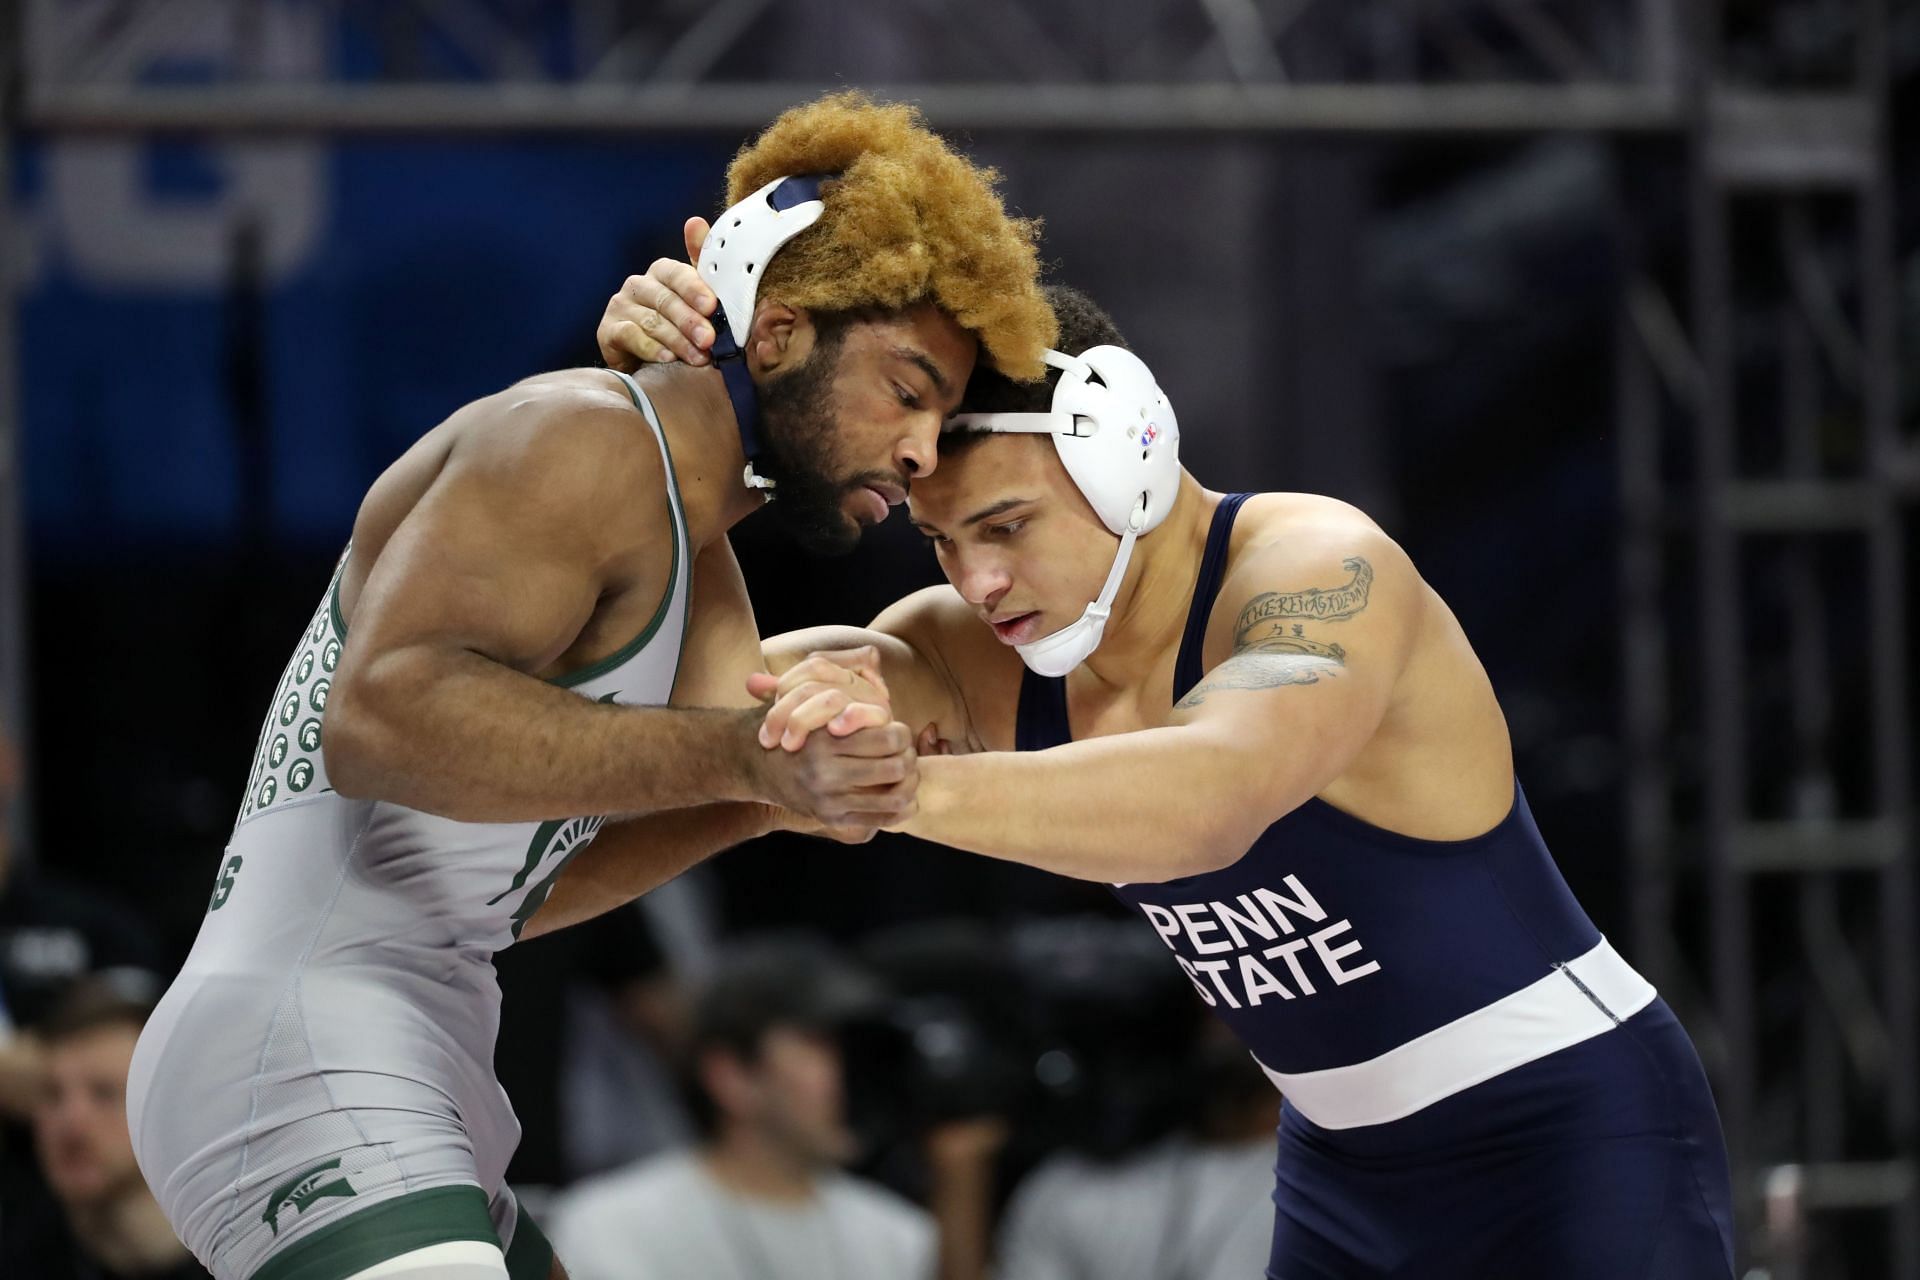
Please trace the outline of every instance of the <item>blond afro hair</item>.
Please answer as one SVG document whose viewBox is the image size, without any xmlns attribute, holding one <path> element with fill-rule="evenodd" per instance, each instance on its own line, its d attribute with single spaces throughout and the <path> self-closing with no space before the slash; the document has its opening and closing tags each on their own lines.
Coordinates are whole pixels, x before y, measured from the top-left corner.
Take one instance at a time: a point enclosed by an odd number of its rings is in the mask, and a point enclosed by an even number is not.
<svg viewBox="0 0 1920 1280">
<path fill-rule="evenodd" d="M 789 110 L 736 155 L 727 173 L 729 207 L 780 176 L 839 174 L 822 186 L 823 216 L 779 251 L 767 267 L 758 295 L 808 310 L 839 311 L 876 307 L 895 310 L 930 301 L 978 338 L 992 367 L 1017 380 L 1035 379 L 1045 372 L 1041 354 L 1056 338 L 1056 321 L 1038 286 L 1038 221 L 1008 216 L 995 189 L 1000 176 L 953 151 L 931 131 L 913 106 L 876 104 L 862 93 L 848 90 Z"/>
</svg>

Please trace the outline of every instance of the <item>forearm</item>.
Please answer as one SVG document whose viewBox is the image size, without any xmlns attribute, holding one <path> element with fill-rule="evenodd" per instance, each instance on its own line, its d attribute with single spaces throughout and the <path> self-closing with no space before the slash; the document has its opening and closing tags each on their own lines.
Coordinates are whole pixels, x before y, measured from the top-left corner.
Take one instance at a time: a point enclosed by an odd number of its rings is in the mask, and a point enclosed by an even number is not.
<svg viewBox="0 0 1920 1280">
<path fill-rule="evenodd" d="M 328 781 L 343 795 L 392 802 L 461 821 L 486 822 L 544 821 L 584 814 L 638 814 L 715 802 L 756 799 L 757 712 L 620 706 L 598 703 L 473 654 L 412 653 L 377 656 L 355 680 L 338 686 L 323 731 Z"/>
<path fill-rule="evenodd" d="M 931 1171 L 929 1206 L 935 1220 L 938 1235 L 937 1280 L 983 1280 L 989 1273 L 993 1199 L 993 1165 L 989 1159 L 963 1164 L 947 1165 L 935 1164 Z"/>
<path fill-rule="evenodd" d="M 640 897 L 716 853 L 777 828 L 777 808 L 758 803 L 727 803 L 675 810 L 609 823 L 586 850 L 569 862 L 522 936 L 533 937 L 588 920 Z"/>
<path fill-rule="evenodd" d="M 994 752 L 920 759 L 919 812 L 899 829 L 923 839 L 1081 879 L 1112 883 L 1157 882 L 1216 869 L 1238 858 L 1270 818 L 1272 763 L 1250 760 L 1245 751 L 1211 735 L 1173 726 L 1093 739 L 1035 752 Z"/>
<path fill-rule="evenodd" d="M 942 738 L 965 739 L 967 730 L 948 673 L 930 656 L 905 638 L 875 629 L 846 626 L 822 626 L 770 637 L 762 641 L 762 656 L 770 673 L 781 677 L 811 654 L 872 647 L 878 658 L 880 675 L 886 686 L 888 702 L 894 717 L 917 731 L 933 723 L 940 727 Z"/>
</svg>

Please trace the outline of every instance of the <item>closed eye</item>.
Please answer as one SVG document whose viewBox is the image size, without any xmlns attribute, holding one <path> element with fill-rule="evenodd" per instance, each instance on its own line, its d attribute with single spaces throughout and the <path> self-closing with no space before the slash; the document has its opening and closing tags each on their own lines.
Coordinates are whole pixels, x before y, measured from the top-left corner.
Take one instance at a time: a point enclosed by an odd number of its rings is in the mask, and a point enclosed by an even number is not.
<svg viewBox="0 0 1920 1280">
<path fill-rule="evenodd" d="M 1024 518 L 999 524 L 987 526 L 987 532 L 992 536 L 1010 537 L 1023 530 L 1027 522 Z"/>
<path fill-rule="evenodd" d="M 911 409 L 918 409 L 921 403 L 919 394 L 897 383 L 893 387 L 897 399 L 902 405 Z"/>
</svg>

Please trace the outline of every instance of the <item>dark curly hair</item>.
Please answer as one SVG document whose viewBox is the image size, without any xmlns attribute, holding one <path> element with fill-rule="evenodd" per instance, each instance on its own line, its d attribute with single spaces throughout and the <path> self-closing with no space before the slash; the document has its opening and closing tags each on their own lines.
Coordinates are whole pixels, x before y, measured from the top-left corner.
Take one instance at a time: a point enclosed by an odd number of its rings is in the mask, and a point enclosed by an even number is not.
<svg viewBox="0 0 1920 1280">
<path fill-rule="evenodd" d="M 1108 345 L 1131 349 L 1110 317 L 1087 294 L 1062 284 L 1044 285 L 1042 293 L 1058 321 L 1059 333 L 1055 349 L 1076 356 L 1092 347 Z M 1048 367 L 1044 379 L 1017 382 L 994 369 L 981 366 L 971 376 L 958 413 L 1045 412 L 1051 408 L 1053 392 L 1062 371 Z M 982 428 L 952 429 L 942 434 L 939 445 L 940 457 L 950 457 L 995 434 Z"/>
<path fill-rule="evenodd" d="M 735 204 L 777 177 L 804 174 L 838 174 L 821 187 L 825 213 L 777 254 L 767 266 L 759 296 L 816 312 L 844 312 L 875 307 L 895 310 L 930 301 L 976 336 L 991 367 L 1015 378 L 1038 378 L 1043 372 L 1040 355 L 1055 339 L 1054 320 L 1038 289 L 1038 221 L 1008 215 L 995 188 L 999 174 L 958 154 L 930 130 L 916 109 L 902 104 L 882 105 L 849 90 L 789 110 L 737 154 L 728 171 L 728 201 Z"/>
</svg>

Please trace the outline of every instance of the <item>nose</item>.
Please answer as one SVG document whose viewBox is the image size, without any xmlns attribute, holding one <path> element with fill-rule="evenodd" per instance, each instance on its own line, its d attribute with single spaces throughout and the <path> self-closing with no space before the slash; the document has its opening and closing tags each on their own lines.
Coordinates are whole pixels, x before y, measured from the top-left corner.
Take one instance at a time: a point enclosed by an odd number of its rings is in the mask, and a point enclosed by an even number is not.
<svg viewBox="0 0 1920 1280">
<path fill-rule="evenodd" d="M 937 450 L 942 418 L 938 414 L 925 413 L 914 415 L 908 426 L 908 431 L 896 444 L 894 460 L 910 479 L 922 477 L 933 472 L 937 465 Z"/>
<path fill-rule="evenodd" d="M 956 587 L 968 603 L 991 610 L 1011 586 L 1011 577 L 1003 566 L 986 557 L 977 556 L 970 559 L 963 555 L 956 569 Z"/>
</svg>

